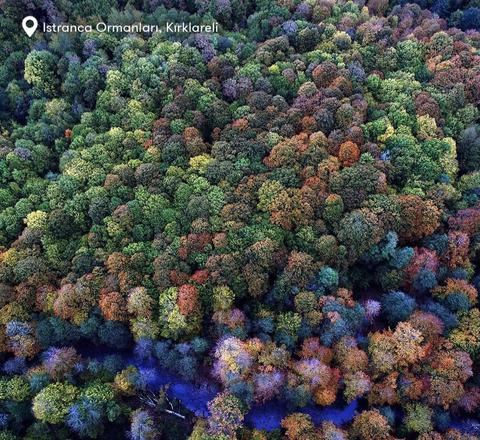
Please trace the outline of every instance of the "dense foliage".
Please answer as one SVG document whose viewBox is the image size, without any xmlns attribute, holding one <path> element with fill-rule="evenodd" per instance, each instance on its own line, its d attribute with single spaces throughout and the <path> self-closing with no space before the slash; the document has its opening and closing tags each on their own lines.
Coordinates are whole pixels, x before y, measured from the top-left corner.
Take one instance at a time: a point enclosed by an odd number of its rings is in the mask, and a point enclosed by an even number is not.
<svg viewBox="0 0 480 440">
<path fill-rule="evenodd" d="M 480 418 L 480 112 L 480 2 L 355 0 L 191 0 L 100 1 L 0 0 L 0 440 L 102 438 L 219 440 L 230 439 L 394 439 L 451 440 L 476 438 L 458 430 L 455 420 Z M 31 39 L 17 30 L 27 12 L 48 23 L 82 23 L 102 19 L 111 23 L 219 22 L 219 34 L 41 34 Z M 123 353 L 129 353 L 191 381 L 216 380 L 221 390 L 208 404 L 208 414 L 196 415 L 172 401 L 166 389 L 149 390 L 145 370 L 122 363 Z M 252 405 L 282 401 L 290 410 L 276 431 L 254 429 L 245 419 Z M 338 426 L 333 419 L 316 426 L 302 407 L 341 405 L 360 403 L 352 422 Z"/>
</svg>

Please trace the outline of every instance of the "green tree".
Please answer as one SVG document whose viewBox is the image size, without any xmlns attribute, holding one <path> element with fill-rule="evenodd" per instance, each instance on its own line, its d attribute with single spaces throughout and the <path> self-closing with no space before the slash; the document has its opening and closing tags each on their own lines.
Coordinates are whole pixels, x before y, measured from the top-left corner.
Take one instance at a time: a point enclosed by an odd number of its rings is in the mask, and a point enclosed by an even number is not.
<svg viewBox="0 0 480 440">
<path fill-rule="evenodd" d="M 68 412 L 69 408 L 78 396 L 78 389 L 74 386 L 70 384 L 57 382 L 49 385 L 43 389 L 34 397 L 32 408 L 35 416 L 39 421 L 55 424 L 59 424 L 63 422 Z"/>
<path fill-rule="evenodd" d="M 25 60 L 25 80 L 32 85 L 39 94 L 43 94 L 47 96 L 55 95 L 58 87 L 58 80 L 56 75 L 57 59 L 51 52 L 44 50 L 38 51 L 34 50 L 28 54 Z"/>
</svg>

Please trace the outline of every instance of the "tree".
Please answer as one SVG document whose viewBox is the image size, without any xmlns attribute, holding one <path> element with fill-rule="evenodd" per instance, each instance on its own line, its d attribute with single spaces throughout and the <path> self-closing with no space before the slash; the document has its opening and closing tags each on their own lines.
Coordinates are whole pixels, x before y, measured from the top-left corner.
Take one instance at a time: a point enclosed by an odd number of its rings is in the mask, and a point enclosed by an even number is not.
<svg viewBox="0 0 480 440">
<path fill-rule="evenodd" d="M 159 298 L 159 315 L 161 330 L 161 336 L 169 338 L 177 339 L 187 330 L 187 321 L 185 316 L 181 313 L 177 302 L 178 294 L 178 288 L 172 287 L 160 293 Z"/>
<path fill-rule="evenodd" d="M 344 244 L 348 251 L 350 259 L 354 261 L 374 245 L 378 243 L 383 237 L 383 232 L 381 223 L 375 214 L 368 210 L 364 209 L 355 210 L 345 215 L 340 222 L 338 237 L 339 241 Z"/>
<path fill-rule="evenodd" d="M 68 413 L 70 407 L 77 397 L 78 395 L 78 389 L 73 385 L 66 383 L 57 382 L 49 385 L 43 389 L 34 397 L 32 407 L 35 417 L 39 420 L 46 423 L 59 424 L 63 422 Z"/>
<path fill-rule="evenodd" d="M 376 439 L 384 439 L 386 440 L 390 438 L 390 433 L 389 435 L 390 427 L 386 418 L 377 410 L 368 410 L 360 412 L 354 419 L 350 431 L 350 435 L 355 439 L 365 440 Z"/>
<path fill-rule="evenodd" d="M 404 422 L 406 427 L 408 431 L 418 433 L 418 434 L 427 433 L 433 430 L 432 420 L 432 410 L 428 406 L 417 403 L 407 405 L 407 413 Z"/>
<path fill-rule="evenodd" d="M 339 158 L 343 166 L 347 167 L 351 166 L 359 160 L 360 156 L 360 151 L 357 145 L 350 141 L 348 141 L 340 145 L 339 152 Z"/>
<path fill-rule="evenodd" d="M 389 323 L 394 324 L 398 323 L 400 321 L 406 321 L 416 308 L 417 306 L 416 301 L 411 296 L 399 291 L 394 292 L 390 292 L 383 295 L 381 299 L 381 305 L 383 313 L 385 314 Z"/>
<path fill-rule="evenodd" d="M 82 398 L 79 402 L 72 405 L 69 410 L 66 420 L 66 425 L 80 436 L 83 437 L 87 436 L 94 438 L 98 436 L 102 431 L 102 417 L 103 415 L 100 408 L 96 403 L 84 398 Z"/>
<path fill-rule="evenodd" d="M 116 375 L 114 381 L 115 388 L 120 392 L 128 396 L 131 396 L 135 394 L 136 390 L 144 388 L 144 384 L 140 375 L 140 373 L 136 367 L 130 365 L 118 373 Z"/>
<path fill-rule="evenodd" d="M 398 231 L 399 236 L 407 240 L 415 240 L 432 234 L 439 227 L 440 212 L 433 202 L 429 200 L 424 201 L 420 197 L 411 195 L 399 196 L 396 201 L 399 205 L 399 211 L 401 214 L 401 220 Z"/>
<path fill-rule="evenodd" d="M 71 284 L 66 284 L 59 289 L 53 306 L 56 316 L 66 320 L 70 320 L 77 325 L 82 323 L 86 320 L 91 309 L 95 304 L 96 300 L 95 295 L 86 279 L 81 282 L 78 282 L 75 286 Z"/>
<path fill-rule="evenodd" d="M 160 434 L 158 430 L 155 425 L 155 422 L 147 411 L 139 409 L 134 411 L 131 418 L 131 424 L 129 433 L 132 440 L 155 440 L 160 438 Z"/>
<path fill-rule="evenodd" d="M 456 346 L 470 354 L 474 359 L 478 355 L 480 348 L 480 311 L 476 307 L 467 312 L 463 312 L 461 315 L 459 326 L 450 333 L 449 338 Z"/>
<path fill-rule="evenodd" d="M 378 375 L 392 372 L 395 369 L 401 369 L 405 368 L 421 359 L 425 356 L 425 348 L 421 345 L 424 339 L 422 335 L 418 330 L 414 329 L 410 323 L 406 322 L 401 322 L 397 324 L 394 332 L 389 330 L 382 332 L 375 332 L 369 336 L 369 353 L 371 357 L 372 366 Z"/>
<path fill-rule="evenodd" d="M 125 300 L 122 295 L 118 292 L 105 292 L 100 295 L 99 304 L 102 314 L 106 320 L 125 321 L 127 320 L 127 305 Z"/>
<path fill-rule="evenodd" d="M 447 306 L 455 312 L 460 311 L 465 311 L 477 303 L 477 298 L 478 294 L 476 288 L 464 280 L 448 278 L 445 286 L 439 286 L 432 291 L 432 295 L 444 301 Z"/>
<path fill-rule="evenodd" d="M 36 88 L 39 93 L 49 96 L 54 95 L 58 86 L 57 79 L 55 72 L 57 63 L 56 57 L 50 52 L 45 50 L 33 51 L 29 53 L 25 60 L 25 80 Z"/>
<path fill-rule="evenodd" d="M 182 285 L 179 289 L 178 294 L 177 305 L 178 303 L 180 313 L 187 316 L 197 311 L 198 311 L 199 305 L 198 291 L 196 287 L 191 285 Z"/>
<path fill-rule="evenodd" d="M 152 312 L 154 301 L 149 295 L 147 291 L 144 287 L 136 287 L 131 290 L 128 295 L 127 302 L 127 309 L 129 313 L 139 318 L 149 318 L 152 316 Z"/>
<path fill-rule="evenodd" d="M 384 192 L 384 186 L 385 176 L 371 164 L 359 162 L 344 168 L 339 172 L 333 173 L 330 179 L 330 192 L 340 195 L 347 210 L 351 210 L 355 208 L 360 208 L 369 195 Z M 344 155 L 349 151 L 345 151 L 345 147 L 341 150 Z M 349 163 L 354 159 L 350 159 L 342 158 Z M 347 154 L 355 156 L 354 152 Z"/>
<path fill-rule="evenodd" d="M 55 380 L 63 380 L 68 376 L 73 373 L 74 368 L 80 360 L 80 356 L 77 355 L 76 350 L 72 347 L 65 347 L 61 348 L 49 348 L 44 354 L 44 360 L 43 365 L 47 373 Z"/>
<path fill-rule="evenodd" d="M 221 393 L 208 404 L 210 415 L 208 419 L 208 432 L 213 435 L 227 435 L 229 438 L 234 437 L 237 430 L 242 424 L 244 417 L 242 406 L 240 400 L 231 394 L 225 393 Z"/>
<path fill-rule="evenodd" d="M 476 7 L 472 7 L 463 11 L 463 14 L 461 19 L 460 24 L 461 29 L 465 30 L 472 29 L 477 29 L 478 31 L 478 20 L 480 16 L 480 8 Z"/>
<path fill-rule="evenodd" d="M 362 371 L 358 371 L 358 372 L 345 376 L 345 385 L 344 396 L 347 402 L 350 402 L 364 395 L 370 391 L 372 383 L 368 375 Z"/>
<path fill-rule="evenodd" d="M 248 344 L 235 337 L 228 337 L 219 341 L 215 350 L 215 360 L 213 369 L 215 376 L 219 378 L 225 385 L 237 378 L 246 378 L 249 373 L 254 361 L 254 357 L 249 348 Z"/>
<path fill-rule="evenodd" d="M 233 291 L 227 286 L 218 286 L 213 289 L 213 306 L 215 311 L 224 310 L 229 310 L 232 306 L 234 301 L 235 295 Z"/>
<path fill-rule="evenodd" d="M 312 421 L 310 416 L 307 414 L 297 413 L 293 413 L 282 419 L 281 424 L 282 428 L 286 429 L 286 437 L 290 440 L 295 440 L 301 438 L 309 439 L 314 438 L 314 434 L 315 428 Z"/>
<path fill-rule="evenodd" d="M 460 168 L 463 172 L 470 172 L 478 170 L 480 167 L 480 126 L 476 124 L 468 127 L 460 133 L 458 145 L 458 157 Z"/>
</svg>

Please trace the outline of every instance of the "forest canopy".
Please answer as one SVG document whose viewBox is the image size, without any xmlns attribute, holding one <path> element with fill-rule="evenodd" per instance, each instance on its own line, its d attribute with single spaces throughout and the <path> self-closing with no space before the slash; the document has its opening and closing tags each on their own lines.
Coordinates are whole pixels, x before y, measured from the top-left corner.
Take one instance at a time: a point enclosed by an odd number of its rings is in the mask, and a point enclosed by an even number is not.
<svg viewBox="0 0 480 440">
<path fill-rule="evenodd" d="M 480 407 L 480 1 L 396 1 L 378 0 L 79 0 L 0 0 L 0 440 L 74 439 L 305 440 L 379 439 L 466 440 L 478 438 Z M 25 15 L 35 16 L 40 23 L 83 25 L 101 20 L 109 24 L 219 23 L 218 33 L 37 33 L 30 39 L 19 27 Z M 267 418 L 282 413 L 275 424 Z"/>
</svg>

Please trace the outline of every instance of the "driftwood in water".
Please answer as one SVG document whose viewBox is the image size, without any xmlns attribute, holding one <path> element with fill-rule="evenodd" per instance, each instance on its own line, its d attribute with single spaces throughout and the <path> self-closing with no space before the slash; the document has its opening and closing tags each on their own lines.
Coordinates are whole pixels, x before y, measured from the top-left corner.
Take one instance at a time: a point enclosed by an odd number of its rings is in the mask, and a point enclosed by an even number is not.
<svg viewBox="0 0 480 440">
<path fill-rule="evenodd" d="M 150 407 L 156 410 L 167 413 L 183 419 L 187 418 L 185 416 L 175 411 L 173 404 L 167 395 L 166 391 L 161 390 L 158 396 L 151 391 L 144 392 L 140 398 L 141 402 Z M 164 407 L 162 406 L 167 405 L 170 409 Z"/>
</svg>

